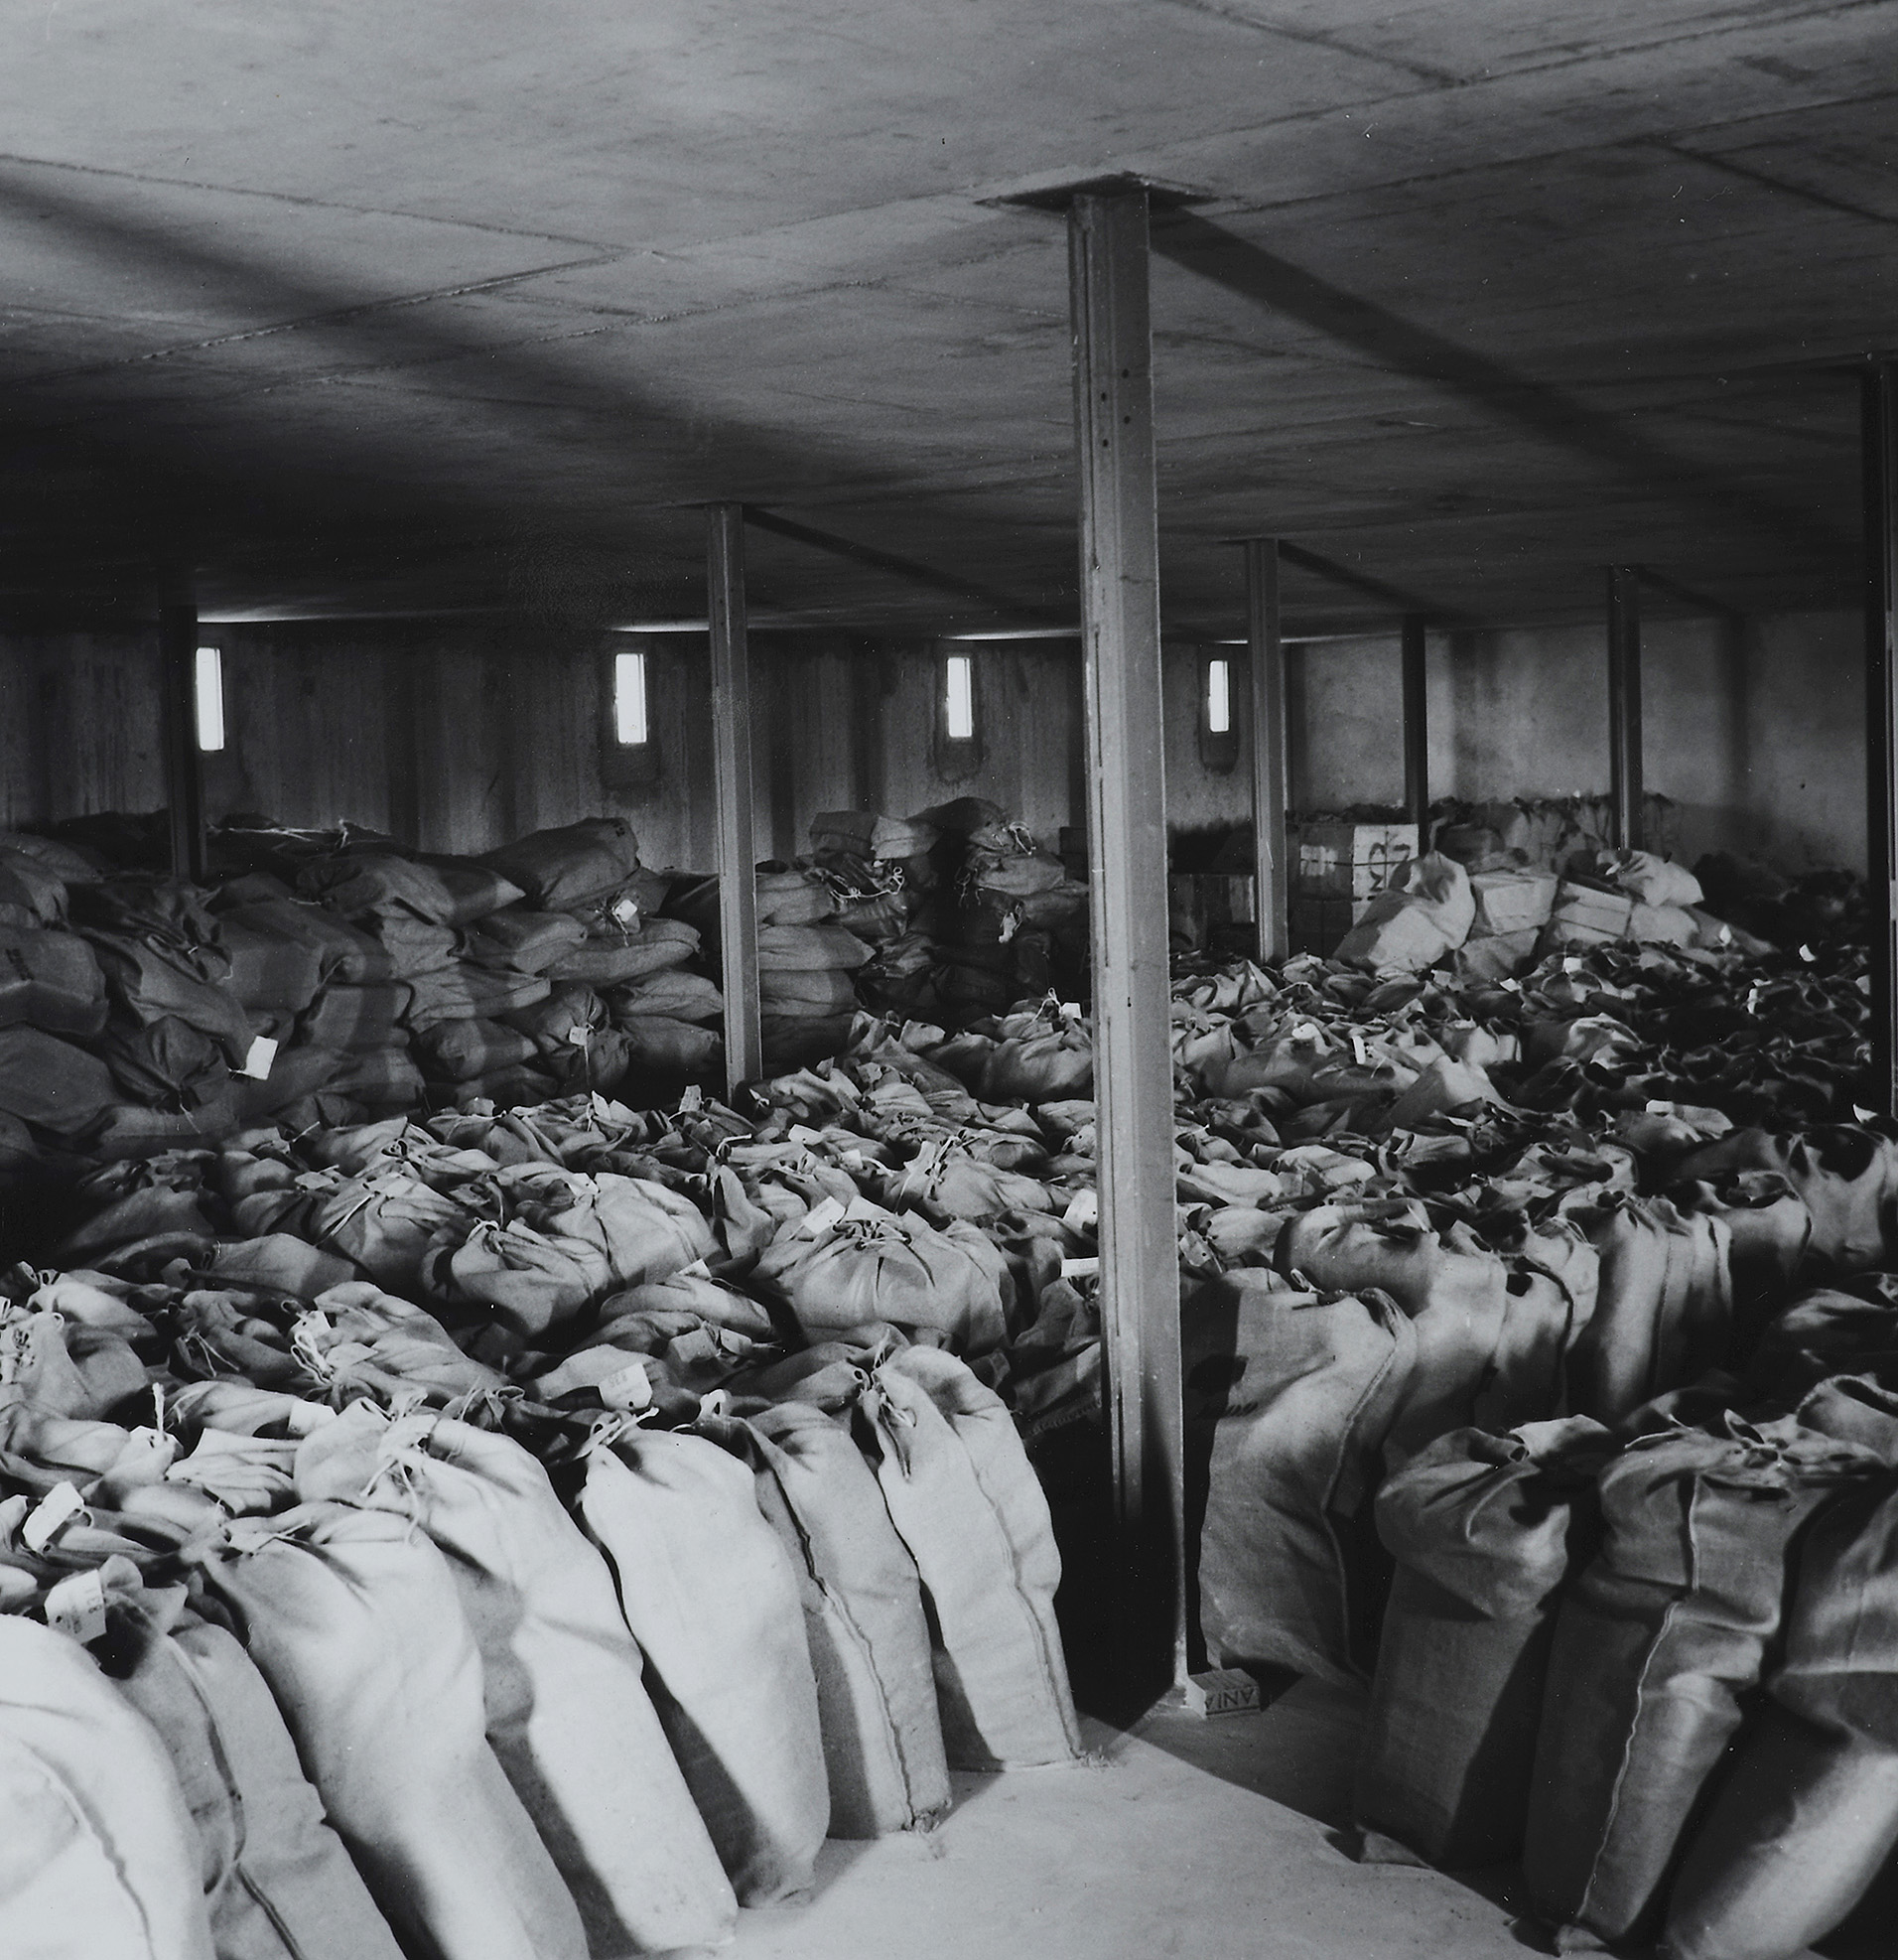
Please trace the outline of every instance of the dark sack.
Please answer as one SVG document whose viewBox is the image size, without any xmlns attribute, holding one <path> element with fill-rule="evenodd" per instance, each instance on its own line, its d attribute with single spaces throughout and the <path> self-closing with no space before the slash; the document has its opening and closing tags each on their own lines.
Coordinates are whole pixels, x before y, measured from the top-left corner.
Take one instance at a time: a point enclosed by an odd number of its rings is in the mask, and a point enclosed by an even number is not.
<svg viewBox="0 0 1898 1960">
<path fill-rule="evenodd" d="M 295 1014 L 309 1006 L 323 980 L 321 950 L 309 940 L 226 914 L 220 921 L 219 942 L 230 964 L 229 989 L 247 1008 Z"/>
<path fill-rule="evenodd" d="M 537 832 L 484 855 L 480 861 L 520 888 L 534 908 L 550 910 L 564 910 L 615 888 L 638 869 L 637 838 L 624 819 L 602 818 Z"/>
<path fill-rule="evenodd" d="M 1198 1605 L 1207 1651 L 1214 1665 L 1269 1664 L 1343 1682 L 1360 1678 L 1381 1608 L 1380 1565 L 1367 1509 L 1387 1437 L 1417 1357 L 1415 1326 L 1386 1295 L 1318 1295 L 1264 1269 L 1238 1269 L 1204 1285 L 1187 1305 L 1182 1323 L 1190 1559 L 1197 1512 Z"/>
<path fill-rule="evenodd" d="M 298 1039 L 315 1046 L 346 1051 L 383 1048 L 401 1040 L 396 1027 L 410 1005 L 411 991 L 406 983 L 392 980 L 378 984 L 358 985 L 333 984 L 325 989 L 299 1022 Z"/>
<path fill-rule="evenodd" d="M 120 1096 L 108 1067 L 101 1059 L 35 1028 L 0 1028 L 0 1109 L 63 1140 L 76 1137 L 93 1125 Z"/>
<path fill-rule="evenodd" d="M 1532 1424 L 1502 1437 L 1467 1428 L 1441 1437 L 1390 1478 L 1375 1501 L 1379 1535 L 1398 1563 L 1383 1625 L 1371 1705 L 1358 1763 L 1354 1808 L 1358 1825 L 1439 1866 L 1470 1867 L 1512 1858 L 1520 1848 L 1558 1595 L 1575 1557 L 1592 1549 L 1595 1474 L 1616 1447 L 1607 1430 L 1586 1418 Z"/>
<path fill-rule="evenodd" d="M 1538 1916 L 1609 1943 L 1651 1937 L 1691 1815 L 1741 1724 L 1744 1700 L 1760 1681 L 1767 1646 L 1779 1630 L 1792 1540 L 1817 1507 L 1877 1468 L 1868 1454 L 1803 1427 L 1792 1416 L 1757 1428 L 1728 1413 L 1716 1433 L 1681 1429 L 1638 1439 L 1602 1474 L 1603 1545 L 1563 1599 L 1552 1653 L 1525 1835 L 1523 1873 L 1527 1898 Z"/>
<path fill-rule="evenodd" d="M 106 1062 L 128 1098 L 165 1111 L 182 1112 L 200 1108 L 225 1091 L 231 1078 L 222 1053 L 210 1038 L 176 1017 L 165 1016 L 145 1026 L 114 1025 L 102 1047 Z"/>
<path fill-rule="evenodd" d="M 105 1023 L 107 1007 L 102 976 L 89 943 L 72 933 L 0 926 L 0 1026 L 28 1025 L 51 1033 L 87 1037 L 99 1034 Z"/>
<path fill-rule="evenodd" d="M 493 1020 L 478 1019 L 442 1021 L 423 1029 L 414 1039 L 413 1048 L 426 1076 L 453 1081 L 463 1081 L 532 1059 L 538 1049 L 530 1036 Z"/>
<path fill-rule="evenodd" d="M 1730 1766 L 1675 1886 L 1668 1923 L 1668 1944 L 1676 1960 L 1790 1960 L 1843 1921 L 1898 1844 L 1898 1487 L 1889 1473 L 1831 1505 L 1816 1521 L 1801 1551 L 1797 1588 L 1788 1616 L 1784 1664 L 1769 1685 L 1774 1703 Z M 1887 1410 L 1883 1454 L 1890 1456 L 1893 1425 Z"/>
<path fill-rule="evenodd" d="M 387 949 L 374 936 L 344 921 L 322 905 L 286 898 L 251 901 L 220 913 L 220 932 L 233 925 L 299 940 L 316 953 L 324 980 L 359 985 L 388 980 L 394 968 Z"/>
<path fill-rule="evenodd" d="M 189 948 L 170 936 L 153 933 L 140 937 L 88 932 L 111 996 L 133 1021 L 149 1024 L 171 1014 L 216 1040 L 231 1067 L 243 1066 L 255 1033 L 240 1001 L 227 989 L 228 963 L 224 955 L 206 944 Z"/>
</svg>

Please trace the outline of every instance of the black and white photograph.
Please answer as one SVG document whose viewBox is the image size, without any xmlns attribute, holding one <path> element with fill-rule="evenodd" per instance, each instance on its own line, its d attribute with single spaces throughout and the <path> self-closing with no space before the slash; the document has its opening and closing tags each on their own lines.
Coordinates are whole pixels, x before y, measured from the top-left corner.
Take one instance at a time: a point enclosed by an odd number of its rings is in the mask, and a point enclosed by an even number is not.
<svg viewBox="0 0 1898 1960">
<path fill-rule="evenodd" d="M 1898 0 L 18 0 L 0 11 L 0 1960 L 1898 1960 Z"/>
</svg>

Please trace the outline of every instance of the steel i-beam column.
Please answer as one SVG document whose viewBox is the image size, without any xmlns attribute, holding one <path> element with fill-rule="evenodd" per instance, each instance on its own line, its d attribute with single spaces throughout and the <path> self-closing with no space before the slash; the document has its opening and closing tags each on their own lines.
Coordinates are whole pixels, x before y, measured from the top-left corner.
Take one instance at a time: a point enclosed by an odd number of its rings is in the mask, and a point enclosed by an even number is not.
<svg viewBox="0 0 1898 1960">
<path fill-rule="evenodd" d="M 745 581 L 743 507 L 735 502 L 708 506 L 708 591 L 726 1059 L 728 1093 L 762 1071 L 755 891 L 754 793 Z"/>
<path fill-rule="evenodd" d="M 1255 908 L 1258 950 L 1261 960 L 1283 958 L 1288 951 L 1288 914 L 1290 880 L 1287 818 L 1288 790 L 1288 741 L 1280 604 L 1280 559 L 1277 539 L 1254 538 L 1245 543 L 1252 719 L 1252 793 L 1255 845 Z"/>
<path fill-rule="evenodd" d="M 1863 460 L 1866 581 L 1867 806 L 1872 1072 L 1869 1093 L 1879 1113 L 1898 1114 L 1898 361 L 1880 359 L 1867 368 L 1863 383 Z"/>
<path fill-rule="evenodd" d="M 1607 572 L 1607 630 L 1610 753 L 1610 783 L 1615 845 L 1635 850 L 1642 847 L 1644 790 L 1643 766 L 1641 635 L 1639 601 L 1640 575 L 1637 567 L 1614 566 Z"/>
<path fill-rule="evenodd" d="M 167 604 L 159 608 L 159 636 L 162 672 L 161 740 L 170 823 L 171 862 L 175 878 L 201 881 L 206 871 L 202 758 L 197 745 L 196 679 L 198 617 L 196 604 Z"/>
<path fill-rule="evenodd" d="M 1144 185 L 1073 197 L 1068 225 L 1077 449 L 1080 463 L 1082 607 L 1090 841 L 1102 1315 L 1106 1346 L 1108 1413 L 1117 1488 L 1119 1614 L 1130 1685 L 1168 1670 L 1177 1684 L 1186 1672 L 1182 1403 L 1169 1013 L 1167 863 L 1149 286 L 1149 202 Z"/>
<path fill-rule="evenodd" d="M 1421 614 L 1408 614 L 1403 617 L 1401 635 L 1401 669 L 1405 802 L 1408 820 L 1417 826 L 1420 853 L 1429 848 L 1429 806 L 1426 666 L 1426 622 Z"/>
</svg>

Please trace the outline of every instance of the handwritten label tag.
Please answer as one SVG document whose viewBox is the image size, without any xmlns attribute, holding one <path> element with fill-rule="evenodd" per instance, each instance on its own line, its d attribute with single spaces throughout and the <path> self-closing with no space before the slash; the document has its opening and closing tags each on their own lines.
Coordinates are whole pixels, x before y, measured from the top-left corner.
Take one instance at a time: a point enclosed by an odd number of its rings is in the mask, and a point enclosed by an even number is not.
<svg viewBox="0 0 1898 1960">
<path fill-rule="evenodd" d="M 47 1625 L 83 1645 L 102 1636 L 107 1626 L 105 1596 L 100 1570 L 94 1569 L 69 1575 L 51 1590 L 45 1602 L 45 1616 Z"/>
<path fill-rule="evenodd" d="M 628 1362 L 618 1370 L 598 1384 L 598 1394 L 608 1407 L 626 1412 L 636 1411 L 650 1406 L 653 1399 L 650 1381 L 643 1362 L 635 1359 Z"/>
<path fill-rule="evenodd" d="M 84 1511 L 84 1503 L 76 1487 L 68 1481 L 62 1481 L 37 1505 L 21 1527 L 21 1542 L 32 1552 L 43 1553 L 63 1527 Z"/>
<path fill-rule="evenodd" d="M 812 1238 L 818 1238 L 846 1216 L 846 1206 L 837 1197 L 827 1197 L 809 1211 L 795 1228 L 796 1235 Z"/>
</svg>

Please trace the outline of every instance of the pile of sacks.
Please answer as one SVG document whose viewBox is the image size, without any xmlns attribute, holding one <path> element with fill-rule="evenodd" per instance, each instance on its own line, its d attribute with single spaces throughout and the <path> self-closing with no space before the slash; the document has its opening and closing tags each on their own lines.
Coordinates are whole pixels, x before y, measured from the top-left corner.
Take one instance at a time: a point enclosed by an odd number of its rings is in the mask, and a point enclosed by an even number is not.
<svg viewBox="0 0 1898 1960">
<path fill-rule="evenodd" d="M 823 1839 L 924 1828 L 949 1806 L 949 1770 L 1071 1761 L 1080 1745 L 1052 1604 L 1060 1572 L 1046 1505 L 1006 1407 L 967 1362 L 997 1354 L 1016 1304 L 1010 1260 L 954 1217 L 956 1179 L 882 1166 L 890 1209 L 864 1197 L 777 1119 L 754 1126 L 710 1103 L 661 1118 L 581 1096 L 537 1110 L 244 1137 L 95 1175 L 51 1270 L 18 1269 L 0 1290 L 0 1805 L 9 1843 L 47 1848 L 0 1870 L 0 1922 L 37 1953 L 114 1953 L 137 1925 L 155 1953 L 353 1960 L 427 1951 L 446 1960 L 566 1960 L 713 1946 L 730 1937 L 737 1908 L 798 1896 Z M 888 1097 L 889 1126 L 926 1120 Z"/>
<path fill-rule="evenodd" d="M 940 1007 L 935 995 L 933 941 L 916 923 L 937 877 L 931 854 L 940 837 L 935 827 L 919 818 L 902 819 L 864 811 L 821 812 L 810 825 L 811 863 L 836 898 L 838 922 L 873 949 L 871 958 L 857 971 L 857 991 L 872 1011 L 932 1020 Z"/>
<path fill-rule="evenodd" d="M 1088 954 L 1087 886 L 1068 878 L 1060 860 L 1039 847 L 1031 834 L 992 801 L 967 796 L 921 813 L 938 831 L 934 901 L 919 922 L 935 941 L 935 994 L 942 1022 L 956 1028 L 1005 1011 L 1024 996 L 1049 992 L 1079 999 L 1086 985 Z"/>
<path fill-rule="evenodd" d="M 757 947 L 763 1063 L 773 1073 L 837 1051 L 846 1043 L 859 1003 L 856 975 L 872 957 L 874 947 L 847 925 L 841 915 L 848 905 L 863 917 L 862 905 L 840 899 L 835 880 L 819 869 L 771 862 L 756 868 Z"/>
<path fill-rule="evenodd" d="M 1550 954 L 1620 942 L 1713 950 L 1765 951 L 1764 944 L 1704 908 L 1701 886 L 1692 871 L 1642 850 L 1607 850 L 1573 856 L 1560 874 L 1523 863 L 1511 853 L 1493 853 L 1466 864 L 1439 847 L 1403 865 L 1335 948 L 1333 957 L 1376 973 L 1418 972 L 1452 959 L 1460 977 L 1489 982 L 1515 976 Z"/>
<path fill-rule="evenodd" d="M 541 1101 L 576 1088 L 615 1091 L 632 1079 L 662 1090 L 716 1065 L 722 999 L 695 963 L 699 936 L 688 923 L 658 914 L 668 882 L 640 867 L 633 832 L 618 819 L 597 819 L 535 834 L 476 859 L 425 857 L 353 828 L 307 834 L 235 819 L 213 836 L 214 883 L 203 887 L 110 864 L 94 847 L 11 832 L 0 846 L 0 1168 L 26 1167 L 49 1152 L 120 1158 L 224 1135 L 276 1115 L 298 1127 L 478 1097 L 499 1104 Z"/>
</svg>

